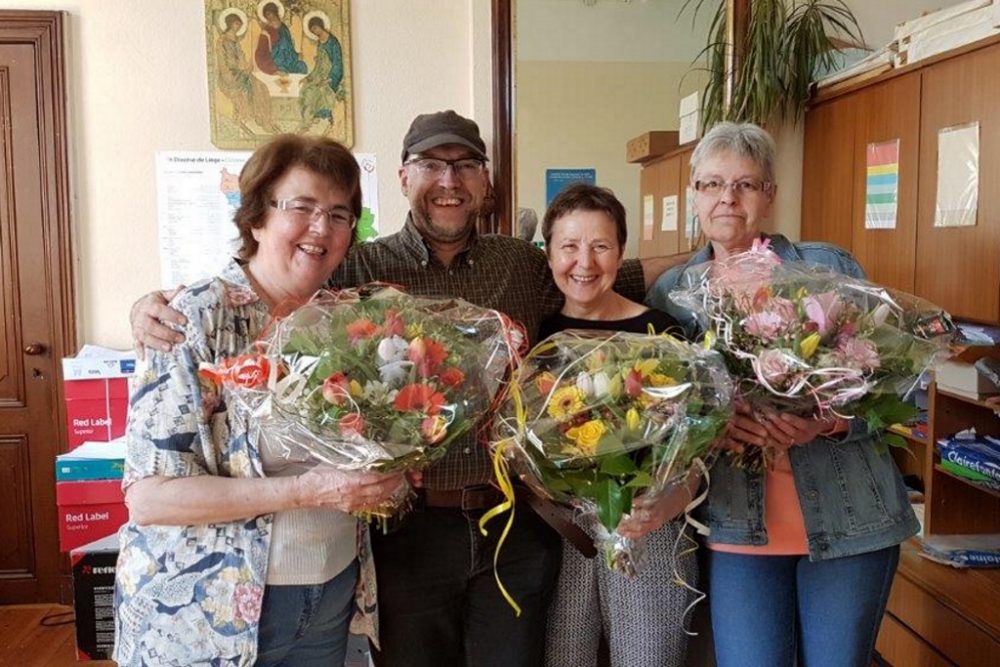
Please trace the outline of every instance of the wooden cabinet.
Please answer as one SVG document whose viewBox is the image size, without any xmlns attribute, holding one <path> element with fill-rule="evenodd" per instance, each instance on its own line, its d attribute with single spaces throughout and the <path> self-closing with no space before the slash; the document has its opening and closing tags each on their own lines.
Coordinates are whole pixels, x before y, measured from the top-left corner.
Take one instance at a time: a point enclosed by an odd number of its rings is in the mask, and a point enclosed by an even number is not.
<svg viewBox="0 0 1000 667">
<path fill-rule="evenodd" d="M 677 254 L 689 250 L 692 242 L 685 234 L 686 206 L 685 191 L 689 178 L 689 159 L 693 148 L 688 147 L 671 152 L 645 164 L 640 173 L 640 220 L 631 224 L 630 234 L 639 234 L 639 258 Z M 664 199 L 668 197 L 676 197 L 676 229 L 663 230 L 664 219 L 663 215 Z M 648 205 L 652 205 L 652 228 L 646 226 Z"/>
<path fill-rule="evenodd" d="M 992 322 L 1000 320 L 1000 189 L 1000 105 L 1000 43 L 955 58 L 936 63 L 922 71 L 920 162 L 918 220 L 916 289 L 919 294 L 949 309 L 954 315 Z M 938 177 L 938 135 L 942 129 L 977 121 L 979 125 L 979 168 L 978 213 L 976 225 L 967 227 L 934 227 Z"/>
<path fill-rule="evenodd" d="M 987 322 L 1000 322 L 1000 191 L 995 184 L 1000 182 L 1000 76 L 1000 38 L 994 38 L 878 77 L 858 88 L 830 98 L 816 100 L 805 119 L 801 239 L 828 241 L 852 251 L 872 281 L 917 294 L 949 310 L 954 316 Z M 940 130 L 975 121 L 979 123 L 979 169 L 978 216 L 974 227 L 935 227 L 938 176 L 938 138 Z M 896 223 L 892 229 L 872 229 L 865 225 L 867 185 L 867 152 L 870 145 L 899 139 Z"/>
<path fill-rule="evenodd" d="M 950 665 L 985 667 L 1000 663 L 1000 569 L 960 570 L 926 560 L 919 555 L 919 545 L 915 539 L 903 544 L 900 562 L 875 648 L 885 662 L 896 667 Z M 924 485 L 924 533 L 928 535 L 968 533 L 1000 533 L 1000 493 L 942 471 L 934 444 L 937 440 L 974 426 L 980 434 L 1000 435 L 1000 421 L 984 403 L 945 392 L 932 385 L 929 392 L 928 438 L 908 436 L 909 451 L 896 450 L 894 454 L 902 472 L 920 477 Z"/>
</svg>

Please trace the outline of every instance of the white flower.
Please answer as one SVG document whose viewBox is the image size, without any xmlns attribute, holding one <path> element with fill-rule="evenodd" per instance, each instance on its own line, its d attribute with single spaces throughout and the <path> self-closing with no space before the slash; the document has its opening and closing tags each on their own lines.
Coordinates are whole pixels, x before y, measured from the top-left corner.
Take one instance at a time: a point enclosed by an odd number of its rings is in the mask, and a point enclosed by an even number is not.
<svg viewBox="0 0 1000 667">
<path fill-rule="evenodd" d="M 379 374 L 382 381 L 387 385 L 392 386 L 401 384 L 407 380 L 412 362 L 404 361 L 394 361 L 396 362 L 387 363 L 379 368 Z"/>
<path fill-rule="evenodd" d="M 872 318 L 874 326 L 879 327 L 885 323 L 891 311 L 890 307 L 884 303 L 878 306 L 872 313 Z"/>
<path fill-rule="evenodd" d="M 409 344 L 402 338 L 395 335 L 384 339 L 378 344 L 377 353 L 381 365 L 399 362 L 405 360 Z"/>
<path fill-rule="evenodd" d="M 594 392 L 594 384 L 589 374 L 587 373 L 579 373 L 576 379 L 576 387 L 586 396 L 592 396 Z"/>
<path fill-rule="evenodd" d="M 388 385 L 383 382 L 373 381 L 367 381 L 363 388 L 363 399 L 367 402 L 373 405 L 385 405 L 391 403 L 389 396 L 391 390 Z"/>
<path fill-rule="evenodd" d="M 593 389 L 596 398 L 601 398 L 607 395 L 610 390 L 610 379 L 606 372 L 601 371 L 594 374 L 592 378 L 593 382 Z"/>
</svg>

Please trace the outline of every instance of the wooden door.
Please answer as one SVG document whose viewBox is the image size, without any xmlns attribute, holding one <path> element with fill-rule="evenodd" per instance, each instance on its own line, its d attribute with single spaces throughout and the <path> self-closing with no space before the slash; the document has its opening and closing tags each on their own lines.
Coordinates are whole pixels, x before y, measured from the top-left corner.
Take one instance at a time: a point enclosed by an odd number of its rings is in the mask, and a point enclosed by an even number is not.
<svg viewBox="0 0 1000 667">
<path fill-rule="evenodd" d="M 60 601 L 60 556 L 58 548 L 54 486 L 54 456 L 65 447 L 64 411 L 60 394 L 59 360 L 75 348 L 65 138 L 65 104 L 62 49 L 63 39 L 61 14 L 53 12 L 0 12 L 0 260 L 0 327 L 3 333 L 0 346 L 0 509 L 0 603 Z"/>
<path fill-rule="evenodd" d="M 1000 45 L 994 45 L 934 64 L 923 70 L 921 105 L 920 163 L 917 226 L 917 252 L 916 293 L 949 310 L 953 315 L 991 322 L 1000 321 L 1000 161 L 1000 76 Z M 939 132 L 943 129 L 978 121 L 979 125 L 978 213 L 975 226 L 935 227 L 938 186 L 938 154 Z"/>
<path fill-rule="evenodd" d="M 853 168 L 853 229 L 851 250 L 873 282 L 910 292 L 914 291 L 915 270 L 918 164 L 920 121 L 920 72 L 915 72 L 867 88 L 856 96 L 856 103 L 863 112 L 856 113 Z M 895 220 L 893 228 L 870 228 L 866 225 L 867 171 L 870 146 L 878 145 L 872 153 L 885 152 L 886 145 L 898 141 L 898 167 Z M 888 215 L 873 215 L 873 219 L 888 222 Z M 884 178 L 892 175 L 881 175 L 874 178 Z"/>
<path fill-rule="evenodd" d="M 809 110 L 806 116 L 803 165 L 801 239 L 807 241 L 825 241 L 849 250 L 852 246 L 853 177 L 855 130 L 856 95 L 851 94 L 819 105 Z"/>
</svg>

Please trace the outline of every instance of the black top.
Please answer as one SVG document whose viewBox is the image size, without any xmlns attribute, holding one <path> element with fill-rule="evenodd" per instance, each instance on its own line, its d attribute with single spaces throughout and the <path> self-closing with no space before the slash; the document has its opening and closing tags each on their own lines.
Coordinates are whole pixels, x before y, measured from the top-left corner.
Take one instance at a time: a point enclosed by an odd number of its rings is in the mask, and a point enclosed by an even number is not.
<svg viewBox="0 0 1000 667">
<path fill-rule="evenodd" d="M 562 330 L 572 329 L 618 331 L 643 334 L 648 333 L 650 323 L 656 333 L 667 332 L 683 338 L 683 330 L 675 319 L 663 311 L 651 309 L 631 318 L 619 320 L 588 320 L 569 317 L 559 313 L 551 316 L 543 321 L 539 328 L 539 341 Z"/>
</svg>

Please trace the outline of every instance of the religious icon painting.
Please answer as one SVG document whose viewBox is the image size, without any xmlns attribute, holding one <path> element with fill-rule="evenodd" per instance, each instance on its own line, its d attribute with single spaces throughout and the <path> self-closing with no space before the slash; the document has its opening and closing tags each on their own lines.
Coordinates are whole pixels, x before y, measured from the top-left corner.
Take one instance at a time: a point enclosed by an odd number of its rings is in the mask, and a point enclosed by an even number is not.
<svg viewBox="0 0 1000 667">
<path fill-rule="evenodd" d="M 220 149 L 252 149 L 278 134 L 291 132 L 327 136 L 351 148 L 354 139 L 353 124 L 349 0 L 205 0 L 207 59 L 212 143 Z"/>
</svg>

